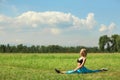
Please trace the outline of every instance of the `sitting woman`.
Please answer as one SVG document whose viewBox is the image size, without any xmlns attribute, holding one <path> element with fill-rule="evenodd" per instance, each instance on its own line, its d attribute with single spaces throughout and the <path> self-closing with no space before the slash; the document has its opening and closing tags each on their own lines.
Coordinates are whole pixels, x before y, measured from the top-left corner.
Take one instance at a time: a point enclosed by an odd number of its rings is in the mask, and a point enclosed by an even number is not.
<svg viewBox="0 0 120 80">
<path fill-rule="evenodd" d="M 79 73 L 91 73 L 96 72 L 107 71 L 107 69 L 105 68 L 103 68 L 99 70 L 91 70 L 87 69 L 84 65 L 86 61 L 87 52 L 86 49 L 81 49 L 80 53 L 80 57 L 77 61 L 77 67 L 73 70 L 65 71 L 61 71 L 57 69 L 54 70 L 58 73 L 66 74 Z"/>
</svg>

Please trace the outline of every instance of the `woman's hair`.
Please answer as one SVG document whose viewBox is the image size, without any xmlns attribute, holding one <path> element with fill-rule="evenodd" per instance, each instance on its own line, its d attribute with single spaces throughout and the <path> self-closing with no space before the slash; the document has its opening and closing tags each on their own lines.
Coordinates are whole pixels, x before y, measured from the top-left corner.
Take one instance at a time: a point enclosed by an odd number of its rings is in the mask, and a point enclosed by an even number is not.
<svg viewBox="0 0 120 80">
<path fill-rule="evenodd" d="M 87 55 L 87 50 L 83 48 L 83 49 L 80 50 L 80 55 L 86 57 Z"/>
</svg>

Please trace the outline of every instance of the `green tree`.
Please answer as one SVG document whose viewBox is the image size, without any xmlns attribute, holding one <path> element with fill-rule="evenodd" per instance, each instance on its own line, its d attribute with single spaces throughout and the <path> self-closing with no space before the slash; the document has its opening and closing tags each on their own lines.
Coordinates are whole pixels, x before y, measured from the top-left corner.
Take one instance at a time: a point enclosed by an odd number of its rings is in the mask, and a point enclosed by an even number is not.
<svg viewBox="0 0 120 80">
<path fill-rule="evenodd" d="M 104 35 L 100 37 L 99 42 L 99 47 L 101 51 L 105 51 L 105 49 L 109 47 L 109 43 L 110 39 L 107 35 Z"/>
<path fill-rule="evenodd" d="M 99 47 L 101 51 L 114 52 L 120 52 L 120 35 L 116 34 L 112 35 L 111 37 L 109 37 L 106 35 L 101 36 L 99 40 Z"/>
<path fill-rule="evenodd" d="M 18 46 L 17 44 L 17 52 L 20 53 L 24 52 L 23 44 L 19 44 Z"/>
<path fill-rule="evenodd" d="M 115 34 L 111 36 L 112 48 L 111 46 L 112 50 L 113 51 L 118 51 L 119 43 L 120 43 L 119 38 L 120 36 L 116 34 Z"/>
<path fill-rule="evenodd" d="M 4 45 L 0 45 L 0 51 L 1 53 L 5 53 L 6 46 Z"/>
<path fill-rule="evenodd" d="M 117 51 L 120 52 L 120 34 L 116 40 L 117 47 L 116 45 L 117 48 Z"/>
</svg>

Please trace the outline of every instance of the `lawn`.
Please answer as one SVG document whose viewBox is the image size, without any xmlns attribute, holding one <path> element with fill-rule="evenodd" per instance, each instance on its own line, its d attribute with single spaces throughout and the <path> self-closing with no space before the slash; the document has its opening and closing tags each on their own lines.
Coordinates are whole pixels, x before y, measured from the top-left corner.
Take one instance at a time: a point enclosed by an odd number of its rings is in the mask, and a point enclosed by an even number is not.
<svg viewBox="0 0 120 80">
<path fill-rule="evenodd" d="M 2 54 L 1 52 L 0 57 L 0 80 L 120 80 L 120 60 L 120 54 L 118 53 L 110 53 L 112 54 L 104 53 L 91 53 L 89 54 L 88 52 L 87 61 L 85 65 L 87 68 L 95 70 L 94 69 L 108 68 L 109 70 L 106 72 L 93 73 L 83 74 L 58 74 L 53 70 L 56 68 L 60 69 L 61 70 L 70 70 L 75 68 L 76 66 L 76 60 L 79 56 L 79 52 L 78 54 L 70 53 L 68 54 L 64 53 L 60 54 L 62 53 L 50 54 L 51 53 L 40 54 L 33 54 L 35 53 L 27 54 L 22 53 L 16 54 L 10 54 L 6 53 Z"/>
</svg>

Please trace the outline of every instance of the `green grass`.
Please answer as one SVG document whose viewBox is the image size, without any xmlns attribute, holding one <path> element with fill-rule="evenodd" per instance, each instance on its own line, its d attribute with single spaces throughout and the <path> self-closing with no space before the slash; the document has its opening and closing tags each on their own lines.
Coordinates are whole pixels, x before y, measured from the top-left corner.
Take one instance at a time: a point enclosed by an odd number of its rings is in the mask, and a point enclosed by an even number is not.
<svg viewBox="0 0 120 80">
<path fill-rule="evenodd" d="M 76 66 L 76 60 L 79 56 L 79 52 L 78 54 L 71 54 L 73 53 L 67 54 L 31 54 L 24 54 L 20 53 L 22 54 L 0 54 L 0 80 L 119 80 L 120 74 L 120 54 L 114 53 L 116 54 L 98 54 L 100 53 L 94 54 L 88 54 L 87 58 L 87 62 L 86 62 L 85 66 L 90 69 L 99 69 L 104 67 L 110 69 L 106 72 L 93 73 L 83 74 L 57 74 L 54 70 L 54 68 L 57 68 L 61 70 L 70 70 L 75 68 Z"/>
</svg>

